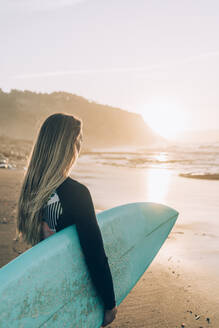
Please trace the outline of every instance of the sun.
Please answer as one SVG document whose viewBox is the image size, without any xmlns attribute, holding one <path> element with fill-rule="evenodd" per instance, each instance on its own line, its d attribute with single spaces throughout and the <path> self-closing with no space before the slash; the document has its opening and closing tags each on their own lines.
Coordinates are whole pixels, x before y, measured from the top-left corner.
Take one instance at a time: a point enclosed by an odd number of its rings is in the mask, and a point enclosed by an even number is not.
<svg viewBox="0 0 219 328">
<path fill-rule="evenodd" d="M 144 121 L 157 133 L 162 136 L 168 139 L 173 139 L 181 132 L 185 131 L 187 125 L 185 111 L 181 108 L 176 105 L 172 104 L 156 103 L 150 103 L 152 104 L 147 104 L 143 106 L 140 113 L 143 117 Z"/>
</svg>

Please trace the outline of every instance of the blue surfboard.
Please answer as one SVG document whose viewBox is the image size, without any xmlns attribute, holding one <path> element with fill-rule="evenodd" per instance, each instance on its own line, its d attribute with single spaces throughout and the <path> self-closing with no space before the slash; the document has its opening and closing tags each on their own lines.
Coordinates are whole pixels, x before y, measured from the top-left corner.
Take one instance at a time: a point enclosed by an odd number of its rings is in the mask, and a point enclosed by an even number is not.
<svg viewBox="0 0 219 328">
<path fill-rule="evenodd" d="M 101 326 L 103 318 L 103 304 L 91 280 L 80 244 L 75 225 L 72 225 L 53 235 L 31 248 L 0 269 L 0 327 L 9 328 L 33 327 L 70 328 L 96 328 Z M 153 260 L 169 234 L 178 216 L 178 212 L 171 208 L 157 203 L 137 202 L 115 207 L 97 214 L 97 218 L 103 238 L 104 246 L 111 270 L 113 279 L 117 307 L 132 289 Z"/>
</svg>

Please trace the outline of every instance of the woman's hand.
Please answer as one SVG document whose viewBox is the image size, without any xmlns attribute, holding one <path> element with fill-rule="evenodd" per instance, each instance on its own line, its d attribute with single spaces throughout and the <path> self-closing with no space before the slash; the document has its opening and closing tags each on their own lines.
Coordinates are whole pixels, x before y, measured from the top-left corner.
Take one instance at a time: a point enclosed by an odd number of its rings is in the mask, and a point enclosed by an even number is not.
<svg viewBox="0 0 219 328">
<path fill-rule="evenodd" d="M 48 222 L 42 221 L 43 238 L 44 239 L 48 238 L 50 236 L 55 233 L 55 232 L 50 229 L 47 223 Z"/>
<path fill-rule="evenodd" d="M 116 317 L 117 311 L 117 307 L 116 305 L 113 309 L 109 310 L 105 310 L 104 317 L 104 319 L 101 327 L 100 328 L 104 327 L 111 323 Z"/>
</svg>

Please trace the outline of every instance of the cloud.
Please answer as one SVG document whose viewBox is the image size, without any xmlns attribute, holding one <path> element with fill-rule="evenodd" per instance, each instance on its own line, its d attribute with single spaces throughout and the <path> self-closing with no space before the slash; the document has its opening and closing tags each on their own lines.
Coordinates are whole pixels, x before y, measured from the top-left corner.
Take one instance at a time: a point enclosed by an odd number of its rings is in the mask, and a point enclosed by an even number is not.
<svg viewBox="0 0 219 328">
<path fill-rule="evenodd" d="M 172 61 L 172 62 L 165 65 L 166 64 L 153 65 L 149 66 L 131 67 L 124 67 L 110 68 L 96 69 L 74 70 L 60 71 L 46 72 L 27 74 L 21 74 L 13 76 L 11 78 L 18 79 L 38 78 L 47 77 L 57 76 L 78 75 L 88 74 L 107 73 L 114 73 L 137 72 L 150 72 L 160 70 L 169 70 L 178 66 L 193 62 L 199 60 L 211 57 L 218 56 L 219 56 L 219 51 L 215 51 L 213 52 L 204 53 L 197 55 L 188 57 L 183 59 Z"/>
<path fill-rule="evenodd" d="M 60 71 L 48 72 L 38 73 L 28 74 L 24 74 L 13 76 L 13 78 L 20 79 L 44 77 L 70 75 L 77 75 L 102 73 L 113 73 L 137 71 L 147 70 L 150 71 L 154 69 L 156 67 L 152 66 L 150 67 L 137 67 L 111 68 L 96 69 L 76 70 Z"/>
</svg>

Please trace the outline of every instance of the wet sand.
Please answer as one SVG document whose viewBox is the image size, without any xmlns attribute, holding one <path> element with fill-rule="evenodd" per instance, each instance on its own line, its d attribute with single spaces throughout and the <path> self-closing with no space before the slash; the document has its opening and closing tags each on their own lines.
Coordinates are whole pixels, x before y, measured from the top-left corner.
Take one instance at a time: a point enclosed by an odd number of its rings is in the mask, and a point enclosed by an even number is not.
<svg viewBox="0 0 219 328">
<path fill-rule="evenodd" d="M 185 202 L 185 206 L 180 201 L 181 197 L 177 198 L 177 193 L 185 197 L 185 189 L 198 188 L 199 184 L 190 184 L 190 179 L 170 177 L 164 177 L 162 184 L 167 186 L 165 179 L 169 181 L 169 195 L 165 198 L 160 187 L 160 202 L 166 203 L 180 211 L 180 218 L 156 257 L 148 269 L 127 297 L 119 306 L 116 320 L 107 327 L 115 328 L 138 328 L 145 327 L 152 328 L 175 327 L 179 328 L 186 327 L 194 328 L 219 327 L 219 286 L 216 279 L 217 273 L 212 265 L 218 257 L 218 232 L 213 228 L 206 229 L 205 217 L 200 215 L 200 220 L 192 215 L 189 220 L 188 213 L 202 213 L 201 208 L 196 210 L 194 202 L 189 204 Z M 72 176 L 87 185 L 91 191 L 97 212 L 115 206 L 131 201 L 150 200 L 147 193 L 142 196 L 142 187 L 147 188 L 142 184 L 142 172 L 113 168 L 105 166 L 91 167 L 87 164 L 80 161 L 72 172 Z M 16 244 L 13 240 L 15 232 L 15 209 L 24 171 L 19 169 L 14 170 L 0 169 L 0 266 L 3 266 L 28 248 L 25 244 Z M 219 185 L 208 185 L 212 193 L 208 195 L 214 195 L 214 189 Z M 217 210 L 210 203 L 211 215 L 219 214 L 212 212 Z M 203 205 L 200 199 L 195 204 Z M 149 193 L 153 195 L 153 188 Z M 207 183 L 203 188 L 207 189 Z M 208 271 L 206 267 L 213 269 Z M 159 176 L 159 172 L 155 176 Z"/>
</svg>

